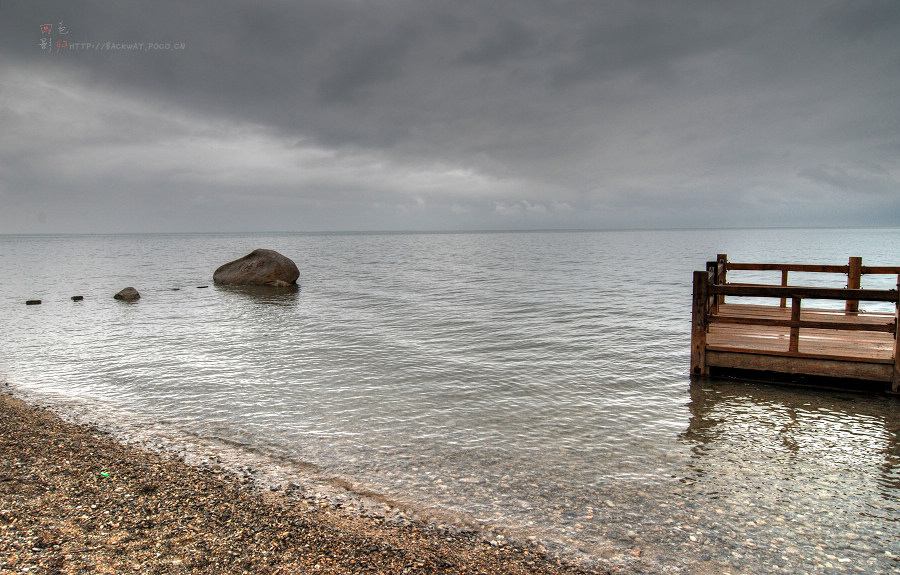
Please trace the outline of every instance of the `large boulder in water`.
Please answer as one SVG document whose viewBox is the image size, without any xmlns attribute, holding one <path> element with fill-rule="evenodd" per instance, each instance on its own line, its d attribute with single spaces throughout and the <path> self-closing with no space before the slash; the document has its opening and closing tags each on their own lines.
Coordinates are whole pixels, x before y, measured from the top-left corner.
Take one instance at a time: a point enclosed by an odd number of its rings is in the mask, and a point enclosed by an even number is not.
<svg viewBox="0 0 900 575">
<path fill-rule="evenodd" d="M 220 266 L 214 273 L 213 279 L 216 284 L 233 285 L 259 285 L 279 287 L 289 286 L 295 284 L 299 276 L 299 271 L 295 263 L 290 259 L 276 251 L 263 249 L 256 249 L 247 256 Z"/>
<path fill-rule="evenodd" d="M 118 300 L 129 301 L 135 301 L 140 299 L 140 295 L 138 291 L 133 287 L 126 287 L 112 297 Z"/>
</svg>

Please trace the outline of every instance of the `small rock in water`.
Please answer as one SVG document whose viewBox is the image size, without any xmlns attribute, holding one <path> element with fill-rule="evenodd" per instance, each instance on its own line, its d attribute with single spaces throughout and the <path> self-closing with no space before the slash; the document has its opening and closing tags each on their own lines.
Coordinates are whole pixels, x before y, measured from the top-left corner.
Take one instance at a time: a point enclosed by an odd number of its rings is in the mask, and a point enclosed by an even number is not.
<svg viewBox="0 0 900 575">
<path fill-rule="evenodd" d="M 84 297 L 79 295 L 75 295 L 77 296 L 71 296 L 71 300 L 74 301 L 83 301 Z"/>
<path fill-rule="evenodd" d="M 114 298 L 118 300 L 127 301 L 135 301 L 139 299 L 140 295 L 137 290 L 133 287 L 126 287 L 115 295 Z"/>
<path fill-rule="evenodd" d="M 26 300 L 26 305 L 40 305 L 42 302 L 42 300 Z"/>
</svg>

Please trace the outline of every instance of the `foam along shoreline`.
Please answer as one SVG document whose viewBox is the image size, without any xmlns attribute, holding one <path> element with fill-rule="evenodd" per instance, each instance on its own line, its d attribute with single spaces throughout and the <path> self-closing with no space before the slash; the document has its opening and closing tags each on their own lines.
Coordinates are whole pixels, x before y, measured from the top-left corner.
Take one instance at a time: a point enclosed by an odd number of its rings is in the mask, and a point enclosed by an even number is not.
<svg viewBox="0 0 900 575">
<path fill-rule="evenodd" d="M 479 532 L 449 528 L 417 519 L 398 520 L 396 514 L 346 507 L 333 500 L 314 498 L 312 491 L 295 490 L 275 491 L 258 486 L 250 476 L 231 473 L 216 465 L 189 465 L 182 460 L 123 443 L 91 427 L 66 422 L 52 412 L 0 392 L 0 554 L 0 570 L 75 573 L 89 571 L 103 573 L 370 573 L 549 574 L 602 573 L 561 563 L 538 548 L 486 541 Z"/>
</svg>

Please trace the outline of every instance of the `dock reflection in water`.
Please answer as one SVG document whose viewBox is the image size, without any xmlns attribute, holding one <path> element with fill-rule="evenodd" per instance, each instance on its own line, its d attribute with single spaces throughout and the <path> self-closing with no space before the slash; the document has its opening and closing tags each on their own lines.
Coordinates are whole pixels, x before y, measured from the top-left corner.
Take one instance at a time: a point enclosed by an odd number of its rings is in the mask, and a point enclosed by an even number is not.
<svg viewBox="0 0 900 575">
<path fill-rule="evenodd" d="M 690 424 L 680 439 L 690 445 L 693 455 L 683 481 L 688 485 L 694 500 L 710 506 L 695 528 L 702 534 L 690 538 L 708 542 L 709 547 L 730 546 L 731 563 L 741 567 L 768 555 L 774 568 L 789 572 L 801 565 L 843 571 L 887 572 L 900 568 L 900 543 L 896 527 L 900 521 L 900 448 L 897 398 L 878 396 L 863 396 L 714 379 L 691 383 Z M 725 548 L 715 554 L 722 558 Z"/>
</svg>

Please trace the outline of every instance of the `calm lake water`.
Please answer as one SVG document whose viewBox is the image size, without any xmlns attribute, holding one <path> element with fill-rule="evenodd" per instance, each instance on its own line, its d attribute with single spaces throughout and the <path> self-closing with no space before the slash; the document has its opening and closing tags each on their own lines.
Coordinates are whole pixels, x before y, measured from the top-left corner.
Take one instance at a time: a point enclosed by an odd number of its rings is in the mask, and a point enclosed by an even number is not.
<svg viewBox="0 0 900 575">
<path fill-rule="evenodd" d="M 733 260 L 845 264 L 849 256 L 862 256 L 865 265 L 900 265 L 900 229 L 872 230 L 744 230 L 539 233 L 0 236 L 0 380 L 16 393 L 146 441 L 196 445 L 277 459 L 284 481 L 304 474 L 337 479 L 450 520 L 502 530 L 506 537 L 529 538 L 568 558 L 601 567 L 651 573 L 874 573 L 900 570 L 900 403 L 896 398 L 787 388 L 724 380 L 692 381 L 688 375 L 692 271 L 724 252 Z M 218 288 L 211 282 L 214 269 L 261 246 L 292 257 L 301 271 L 301 290 L 264 293 Z M 136 286 L 143 298 L 132 305 L 111 298 L 125 286 Z M 862 287 L 893 288 L 898 278 L 866 278 Z M 830 285 L 843 286 L 846 278 L 832 276 Z M 26 299 L 43 299 L 41 306 L 25 306 Z"/>
</svg>

